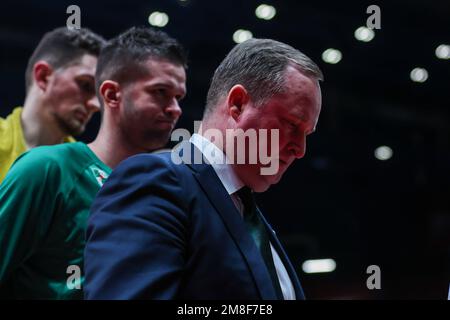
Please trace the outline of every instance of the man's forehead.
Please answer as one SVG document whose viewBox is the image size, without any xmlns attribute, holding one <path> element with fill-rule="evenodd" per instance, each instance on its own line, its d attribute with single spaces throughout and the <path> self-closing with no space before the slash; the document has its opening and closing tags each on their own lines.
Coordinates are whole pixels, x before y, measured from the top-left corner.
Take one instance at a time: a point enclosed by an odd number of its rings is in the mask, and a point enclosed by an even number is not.
<svg viewBox="0 0 450 320">
<path fill-rule="evenodd" d="M 273 97 L 274 101 L 272 108 L 276 108 L 273 112 L 279 117 L 288 119 L 295 122 L 300 121 L 308 125 L 313 132 L 317 124 L 320 111 L 321 100 L 320 97 L 320 91 L 313 87 L 309 86 L 303 86 L 299 88 L 293 83 L 291 83 L 291 90 L 287 90 L 280 94 Z"/>
<path fill-rule="evenodd" d="M 75 60 L 71 63 L 61 68 L 74 73 L 78 75 L 83 75 L 81 74 L 92 76 L 96 75 L 95 74 L 97 63 L 98 58 L 95 56 L 87 54 L 86 54 L 81 57 Z"/>
<path fill-rule="evenodd" d="M 316 91 L 315 93 L 306 94 L 300 97 L 295 101 L 294 108 L 291 109 L 295 112 L 302 120 L 307 121 L 316 116 L 320 111 L 321 100 Z"/>
<path fill-rule="evenodd" d="M 158 75 L 167 74 L 175 77 L 180 79 L 178 80 L 184 80 L 186 76 L 185 70 L 183 66 L 166 59 L 161 58 L 157 58 L 149 57 L 144 63 L 149 70 L 151 74 Z"/>
<path fill-rule="evenodd" d="M 313 87 L 309 86 L 296 86 L 292 83 L 290 91 L 289 89 L 280 94 L 273 97 L 278 100 L 278 103 L 282 105 L 283 108 L 286 113 L 297 116 L 306 120 L 311 117 L 320 110 L 321 99 L 320 95 L 320 91 Z"/>
<path fill-rule="evenodd" d="M 180 65 L 171 62 L 167 60 L 162 60 L 148 59 L 145 64 L 148 69 L 148 73 L 144 80 L 145 85 L 166 85 L 176 87 L 181 87 L 185 90 L 186 75 L 184 67 Z"/>
</svg>

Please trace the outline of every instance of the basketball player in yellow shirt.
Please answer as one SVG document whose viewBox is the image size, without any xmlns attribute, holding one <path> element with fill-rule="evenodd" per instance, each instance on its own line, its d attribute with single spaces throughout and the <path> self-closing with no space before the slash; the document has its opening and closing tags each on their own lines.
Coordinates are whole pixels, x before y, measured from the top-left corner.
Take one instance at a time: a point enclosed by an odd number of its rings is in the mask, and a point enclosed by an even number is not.
<svg viewBox="0 0 450 320">
<path fill-rule="evenodd" d="M 86 29 L 70 30 L 65 27 L 61 27 L 45 34 L 31 56 L 29 60 L 25 75 L 26 83 L 26 95 L 23 107 L 17 107 L 4 119 L 0 117 L 0 184 L 13 162 L 24 152 L 34 147 L 42 145 L 50 145 L 75 141 L 72 136 L 80 135 L 84 130 L 93 113 L 99 110 L 99 103 L 95 93 L 95 83 L 94 78 L 98 55 L 105 41 L 102 37 Z"/>
</svg>

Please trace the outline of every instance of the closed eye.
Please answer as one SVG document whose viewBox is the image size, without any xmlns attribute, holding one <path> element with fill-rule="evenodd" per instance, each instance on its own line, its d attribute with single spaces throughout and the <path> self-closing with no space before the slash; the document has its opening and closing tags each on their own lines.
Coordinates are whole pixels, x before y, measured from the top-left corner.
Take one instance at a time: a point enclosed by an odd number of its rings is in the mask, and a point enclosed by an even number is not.
<svg viewBox="0 0 450 320">
<path fill-rule="evenodd" d="M 166 95 L 166 89 L 160 88 L 161 89 L 156 89 L 156 91 L 159 95 L 164 96 Z"/>
<path fill-rule="evenodd" d="M 90 94 L 95 94 L 95 90 L 94 86 L 93 81 L 91 81 L 83 79 L 78 79 L 77 82 L 78 85 L 83 92 Z"/>
</svg>

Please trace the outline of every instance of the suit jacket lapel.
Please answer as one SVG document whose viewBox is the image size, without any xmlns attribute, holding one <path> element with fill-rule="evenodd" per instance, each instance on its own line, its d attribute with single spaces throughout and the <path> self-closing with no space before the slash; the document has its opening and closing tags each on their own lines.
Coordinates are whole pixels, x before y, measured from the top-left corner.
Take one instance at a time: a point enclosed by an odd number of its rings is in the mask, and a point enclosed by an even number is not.
<svg viewBox="0 0 450 320">
<path fill-rule="evenodd" d="M 262 218 L 263 221 L 269 231 L 270 242 L 271 242 L 280 257 L 289 275 L 291 281 L 293 285 L 297 300 L 304 300 L 305 298 L 301 285 L 296 272 L 291 263 L 286 253 L 283 248 L 274 231 L 270 225 L 267 221 L 262 213 L 258 208 L 258 212 Z"/>
<path fill-rule="evenodd" d="M 238 247 L 248 264 L 253 277 L 262 299 L 271 300 L 276 300 L 276 294 L 272 284 L 271 279 L 263 260 L 253 240 L 247 230 L 238 211 L 231 198 L 219 179 L 211 165 L 204 162 L 199 164 L 192 161 L 195 159 L 202 159 L 200 152 L 195 146 L 189 143 L 190 146 L 182 146 L 185 151 L 187 147 L 191 148 L 191 163 L 186 163 L 189 167 L 195 171 L 194 175 L 212 204 L 221 217 L 229 233 L 236 243 Z"/>
</svg>

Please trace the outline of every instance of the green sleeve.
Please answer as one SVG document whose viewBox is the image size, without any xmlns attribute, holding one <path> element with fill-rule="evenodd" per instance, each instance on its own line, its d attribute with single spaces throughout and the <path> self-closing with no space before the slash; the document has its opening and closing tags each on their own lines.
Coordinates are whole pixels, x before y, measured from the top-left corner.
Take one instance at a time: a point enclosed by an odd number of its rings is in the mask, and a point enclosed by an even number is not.
<svg viewBox="0 0 450 320">
<path fill-rule="evenodd" d="M 5 282 L 12 272 L 26 260 L 33 255 L 42 243 L 51 222 L 54 210 L 63 203 L 62 194 L 58 192 L 60 175 L 61 170 L 55 161 L 47 157 L 48 151 L 44 149 L 45 153 L 36 148 L 18 158 L 9 171 L 5 179 L 0 185 L 0 284 Z"/>
</svg>

